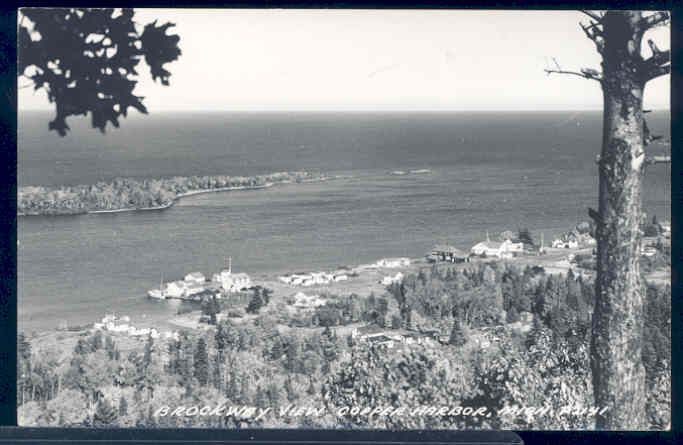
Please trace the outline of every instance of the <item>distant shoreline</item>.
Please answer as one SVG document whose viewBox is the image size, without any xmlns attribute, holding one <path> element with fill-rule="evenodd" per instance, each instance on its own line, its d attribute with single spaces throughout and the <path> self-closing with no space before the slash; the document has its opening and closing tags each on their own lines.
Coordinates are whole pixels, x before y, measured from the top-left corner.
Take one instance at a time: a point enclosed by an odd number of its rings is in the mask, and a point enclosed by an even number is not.
<svg viewBox="0 0 683 445">
<path fill-rule="evenodd" d="M 115 213 L 138 211 L 164 210 L 171 207 L 182 198 L 200 194 L 233 191 L 260 190 L 270 188 L 276 185 L 299 183 L 320 182 L 340 177 L 306 172 L 281 172 L 268 175 L 234 178 L 225 176 L 203 177 L 177 177 L 168 179 L 136 180 L 115 180 L 111 183 L 99 183 L 95 185 L 83 185 L 58 188 L 36 187 L 23 187 L 19 192 L 20 209 L 22 204 L 28 207 L 38 207 L 37 211 L 17 211 L 17 216 L 58 216 Z M 121 193 L 124 197 L 132 188 L 149 201 L 161 201 L 159 205 L 130 207 L 123 204 L 128 199 L 120 199 L 121 208 L 96 208 L 102 196 L 111 197 L 113 188 L 114 195 Z M 166 202 L 162 202 L 160 192 L 169 195 Z M 94 200 L 93 209 L 81 208 L 86 207 Z M 222 182 L 235 184 L 214 187 Z M 109 202 L 109 206 L 115 207 L 116 203 Z M 155 188 L 150 187 L 149 183 L 154 183 Z M 179 188 L 186 191 L 175 191 Z"/>
<path fill-rule="evenodd" d="M 244 186 L 226 187 L 214 189 L 206 189 L 191 191 L 177 195 L 172 201 L 162 205 L 153 207 L 137 208 L 130 208 L 106 210 L 99 210 L 87 211 L 83 214 L 94 214 L 115 213 L 137 211 L 145 211 L 162 210 L 170 208 L 177 202 L 183 198 L 190 196 L 211 193 L 231 191 L 239 191 L 256 190 L 269 188 L 274 186 L 274 183 L 267 183 L 267 184 L 255 186 Z M 290 182 L 283 182 L 279 184 L 292 183 Z M 33 216 L 31 215 L 18 215 L 21 216 Z M 34 216 L 39 216 L 39 214 Z"/>
</svg>

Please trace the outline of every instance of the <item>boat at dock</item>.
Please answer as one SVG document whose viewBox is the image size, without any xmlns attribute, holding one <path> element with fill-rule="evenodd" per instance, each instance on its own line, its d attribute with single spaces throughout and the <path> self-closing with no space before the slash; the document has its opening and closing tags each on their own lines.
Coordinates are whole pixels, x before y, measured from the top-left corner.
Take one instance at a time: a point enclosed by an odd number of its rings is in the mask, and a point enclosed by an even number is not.
<svg viewBox="0 0 683 445">
<path fill-rule="evenodd" d="M 156 299 L 160 299 L 163 300 L 167 299 L 167 294 L 164 289 L 163 276 L 162 277 L 160 283 L 160 287 L 157 289 L 152 289 L 147 292 L 148 297 Z"/>
</svg>

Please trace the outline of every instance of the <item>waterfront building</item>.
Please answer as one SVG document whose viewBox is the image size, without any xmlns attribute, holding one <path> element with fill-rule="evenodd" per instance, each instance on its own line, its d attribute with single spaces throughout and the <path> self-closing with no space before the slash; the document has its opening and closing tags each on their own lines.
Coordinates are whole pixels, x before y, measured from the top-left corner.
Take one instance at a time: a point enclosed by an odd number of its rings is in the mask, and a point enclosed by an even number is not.
<svg viewBox="0 0 683 445">
<path fill-rule="evenodd" d="M 234 273 L 229 269 L 223 270 L 219 273 L 213 275 L 213 281 L 219 284 L 226 292 L 237 292 L 253 287 L 250 277 L 245 273 Z"/>
<path fill-rule="evenodd" d="M 524 252 L 524 245 L 520 242 L 514 242 L 508 239 L 502 242 L 498 242 L 487 240 L 477 244 L 471 248 L 471 253 L 474 255 L 481 256 L 505 258 L 510 258 L 515 256 Z"/>
<path fill-rule="evenodd" d="M 184 281 L 188 283 L 193 283 L 202 284 L 206 282 L 206 278 L 205 275 L 200 272 L 193 272 L 188 274 L 184 277 Z"/>
<path fill-rule="evenodd" d="M 452 246 L 448 245 L 436 245 L 431 251 L 427 258 L 429 261 L 436 262 L 443 261 L 456 263 L 469 262 L 469 255 L 466 253 Z"/>
<path fill-rule="evenodd" d="M 378 260 L 376 264 L 377 267 L 390 268 L 406 267 L 410 265 L 411 261 L 410 259 L 405 257 L 399 258 L 386 258 Z"/>
<path fill-rule="evenodd" d="M 294 301 L 293 306 L 299 309 L 310 309 L 319 307 L 325 305 L 325 300 L 318 295 L 308 295 L 302 292 L 298 292 L 298 293 L 294 295 Z"/>
<path fill-rule="evenodd" d="M 167 296 L 178 298 L 184 296 L 187 284 L 183 281 L 174 281 L 167 284 L 165 292 Z"/>
<path fill-rule="evenodd" d="M 571 231 L 564 234 L 559 238 L 554 240 L 552 244 L 552 248 L 563 248 L 574 249 L 579 247 L 579 236 L 575 232 Z"/>
</svg>

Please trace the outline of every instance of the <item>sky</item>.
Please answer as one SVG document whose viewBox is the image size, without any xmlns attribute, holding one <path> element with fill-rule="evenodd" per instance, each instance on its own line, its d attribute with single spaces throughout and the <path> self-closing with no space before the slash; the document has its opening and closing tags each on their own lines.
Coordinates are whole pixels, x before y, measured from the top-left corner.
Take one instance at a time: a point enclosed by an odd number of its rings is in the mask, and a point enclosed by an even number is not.
<svg viewBox="0 0 683 445">
<path fill-rule="evenodd" d="M 146 67 L 140 66 L 141 78 L 135 93 L 144 97 L 149 111 L 389 111 L 582 110 L 603 108 L 599 83 L 574 76 L 546 75 L 543 71 L 555 57 L 563 69 L 598 68 L 600 60 L 593 43 L 581 31 L 578 22 L 587 18 L 577 11 L 316 10 L 162 9 L 136 9 L 135 20 L 141 24 L 155 20 L 175 22 L 173 32 L 179 34 L 182 54 L 179 60 L 166 66 L 172 73 L 168 88 L 153 82 Z M 648 83 L 645 94 L 645 108 L 669 109 L 669 75 Z M 44 93 L 21 87 L 19 94 L 19 110 L 51 109 Z M 654 38 L 660 48 L 670 48 L 669 28 L 659 28 L 645 38 Z"/>
</svg>

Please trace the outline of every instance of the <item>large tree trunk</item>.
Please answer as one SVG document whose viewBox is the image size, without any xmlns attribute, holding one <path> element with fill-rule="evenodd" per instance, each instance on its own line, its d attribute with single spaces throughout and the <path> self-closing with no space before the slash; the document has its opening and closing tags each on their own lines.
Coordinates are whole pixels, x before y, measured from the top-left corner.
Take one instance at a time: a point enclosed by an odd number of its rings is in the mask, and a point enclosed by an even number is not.
<svg viewBox="0 0 683 445">
<path fill-rule="evenodd" d="M 642 101 L 645 82 L 638 64 L 642 62 L 640 55 L 643 30 L 638 28 L 643 14 L 633 11 L 609 11 L 602 21 L 604 28 L 603 73 L 604 114 L 602 150 L 599 163 L 599 211 L 597 217 L 597 264 L 596 297 L 592 325 L 591 360 L 595 401 L 598 407 L 608 407 L 608 411 L 597 419 L 596 427 L 600 429 L 643 429 L 645 414 L 645 374 L 641 356 L 643 324 L 643 287 L 640 276 L 639 263 L 641 244 L 641 183 L 645 164 Z"/>
</svg>

